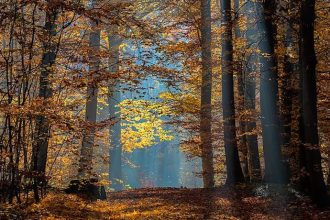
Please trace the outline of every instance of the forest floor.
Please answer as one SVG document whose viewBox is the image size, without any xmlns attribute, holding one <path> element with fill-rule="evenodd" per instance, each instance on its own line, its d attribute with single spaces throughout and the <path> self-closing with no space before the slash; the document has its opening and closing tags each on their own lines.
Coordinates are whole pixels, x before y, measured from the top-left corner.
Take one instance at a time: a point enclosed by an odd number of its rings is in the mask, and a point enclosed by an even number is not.
<svg viewBox="0 0 330 220">
<path fill-rule="evenodd" d="M 234 188 L 225 187 L 207 190 L 208 189 L 185 189 L 163 188 L 129 190 L 121 192 L 113 192 L 108 194 L 108 200 L 92 202 L 75 195 L 69 195 L 57 192 L 52 192 L 38 204 L 31 205 L 23 208 L 15 207 L 0 208 L 0 219 L 71 219 L 75 220 L 82 219 L 190 219 L 254 219 L 258 220 L 267 219 L 330 219 L 330 209 L 319 210 L 306 198 L 293 191 L 287 190 L 270 189 L 265 186 L 254 187 L 241 185 Z"/>
</svg>

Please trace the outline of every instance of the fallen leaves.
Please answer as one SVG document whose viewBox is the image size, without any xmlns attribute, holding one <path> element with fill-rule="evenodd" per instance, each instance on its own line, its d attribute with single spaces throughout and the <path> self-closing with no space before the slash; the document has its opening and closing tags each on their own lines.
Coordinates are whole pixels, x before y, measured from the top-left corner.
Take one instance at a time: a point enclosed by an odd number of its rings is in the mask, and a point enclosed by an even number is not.
<svg viewBox="0 0 330 220">
<path fill-rule="evenodd" d="M 22 219 L 45 219 L 49 220 L 56 219 L 154 219 L 228 219 L 232 220 L 237 219 L 254 219 L 258 220 L 267 219 L 329 219 L 330 213 L 330 209 L 320 211 L 305 197 L 298 198 L 293 196 L 287 192 L 277 193 L 270 193 L 264 196 L 253 194 L 254 186 L 248 186 L 243 185 L 236 187 L 225 187 L 213 189 L 190 189 L 156 188 L 148 189 L 128 190 L 121 192 L 112 192 L 108 194 L 108 201 L 99 201 L 93 202 L 87 201 L 75 195 L 69 195 L 51 192 L 40 204 L 35 204 L 28 207 L 22 211 Z"/>
</svg>

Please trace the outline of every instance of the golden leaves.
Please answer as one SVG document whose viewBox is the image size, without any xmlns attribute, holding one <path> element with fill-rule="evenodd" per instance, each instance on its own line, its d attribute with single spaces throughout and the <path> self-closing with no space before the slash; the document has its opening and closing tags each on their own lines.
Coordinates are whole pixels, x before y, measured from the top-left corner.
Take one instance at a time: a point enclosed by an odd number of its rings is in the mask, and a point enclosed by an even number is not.
<svg viewBox="0 0 330 220">
<path fill-rule="evenodd" d="M 170 109 L 162 104 L 144 100 L 132 100 L 128 99 L 123 101 L 118 105 L 121 109 L 122 125 L 122 135 L 121 139 L 124 151 L 130 152 L 137 148 L 141 148 L 148 147 L 154 145 L 158 142 L 169 141 L 173 139 L 173 137 L 168 130 L 164 128 L 165 124 L 165 117 L 170 115 Z"/>
</svg>

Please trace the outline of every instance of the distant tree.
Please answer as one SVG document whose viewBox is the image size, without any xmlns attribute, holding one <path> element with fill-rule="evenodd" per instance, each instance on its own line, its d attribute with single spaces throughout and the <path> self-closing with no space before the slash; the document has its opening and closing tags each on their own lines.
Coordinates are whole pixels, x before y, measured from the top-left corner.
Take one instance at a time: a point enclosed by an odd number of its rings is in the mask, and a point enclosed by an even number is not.
<svg viewBox="0 0 330 220">
<path fill-rule="evenodd" d="M 114 188 L 116 190 L 122 190 L 122 155 L 121 132 L 121 121 L 120 110 L 117 106 L 121 101 L 120 81 L 116 80 L 111 80 L 108 87 L 108 93 L 109 114 L 110 118 L 114 118 L 116 121 L 116 123 L 110 127 L 110 174 L 111 188 Z M 119 54 L 120 38 L 118 33 L 119 29 L 118 25 L 112 25 L 108 32 L 108 38 L 110 55 L 109 60 L 109 71 L 113 74 L 117 74 L 119 70 Z"/>
</svg>

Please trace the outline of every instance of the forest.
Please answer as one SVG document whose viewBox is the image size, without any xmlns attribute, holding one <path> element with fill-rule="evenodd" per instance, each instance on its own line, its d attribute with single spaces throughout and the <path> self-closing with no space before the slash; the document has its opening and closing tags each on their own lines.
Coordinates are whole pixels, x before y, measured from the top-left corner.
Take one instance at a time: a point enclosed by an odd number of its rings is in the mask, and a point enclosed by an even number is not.
<svg viewBox="0 0 330 220">
<path fill-rule="evenodd" d="M 330 84 L 330 0 L 0 0 L 0 219 L 241 219 L 330 219 Z"/>
</svg>

